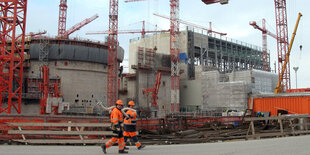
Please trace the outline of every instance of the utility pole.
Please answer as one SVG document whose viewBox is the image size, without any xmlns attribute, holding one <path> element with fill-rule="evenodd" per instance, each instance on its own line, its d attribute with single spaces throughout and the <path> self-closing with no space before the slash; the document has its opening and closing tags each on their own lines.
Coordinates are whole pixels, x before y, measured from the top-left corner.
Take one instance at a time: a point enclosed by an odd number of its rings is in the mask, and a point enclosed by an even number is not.
<svg viewBox="0 0 310 155">
<path fill-rule="evenodd" d="M 296 90 L 297 88 L 297 72 L 299 68 L 300 67 L 293 67 L 293 68 L 295 72 L 296 85 Z"/>
</svg>

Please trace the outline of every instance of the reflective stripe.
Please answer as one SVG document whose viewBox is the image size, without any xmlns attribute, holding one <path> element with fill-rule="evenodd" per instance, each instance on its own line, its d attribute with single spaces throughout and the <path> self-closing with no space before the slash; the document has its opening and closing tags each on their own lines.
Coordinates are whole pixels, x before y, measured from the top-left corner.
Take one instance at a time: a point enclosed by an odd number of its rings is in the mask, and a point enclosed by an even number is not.
<svg viewBox="0 0 310 155">
<path fill-rule="evenodd" d="M 111 121 L 118 121 L 118 119 L 116 117 L 115 119 L 111 119 Z"/>
<path fill-rule="evenodd" d="M 134 144 L 137 144 L 141 142 L 138 141 Z"/>
<path fill-rule="evenodd" d="M 107 143 L 106 145 L 111 146 L 114 144 Z"/>
<path fill-rule="evenodd" d="M 136 123 L 125 123 L 123 124 L 130 125 L 136 125 Z"/>
<path fill-rule="evenodd" d="M 118 145 L 125 145 L 125 143 L 121 143 Z"/>
</svg>

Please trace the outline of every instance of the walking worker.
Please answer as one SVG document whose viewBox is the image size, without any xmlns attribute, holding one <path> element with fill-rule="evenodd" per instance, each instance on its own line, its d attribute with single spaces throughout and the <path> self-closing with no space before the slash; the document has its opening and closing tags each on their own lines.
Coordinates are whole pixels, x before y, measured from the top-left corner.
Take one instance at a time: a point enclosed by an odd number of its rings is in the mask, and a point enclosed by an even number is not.
<svg viewBox="0 0 310 155">
<path fill-rule="evenodd" d="M 138 140 L 136 132 L 136 119 L 137 115 L 135 111 L 129 109 L 129 110 L 126 111 L 126 114 L 130 117 L 128 118 L 126 117 L 124 121 L 124 138 L 126 144 L 128 138 L 132 138 L 135 143 L 136 146 L 139 150 L 145 147 L 145 145 L 142 145 Z M 134 101 L 130 101 L 128 104 L 129 108 L 133 109 L 135 105 Z"/>
<path fill-rule="evenodd" d="M 110 147 L 114 144 L 118 142 L 119 152 L 120 153 L 129 153 L 123 149 L 125 149 L 125 143 L 123 133 L 123 127 L 122 129 L 123 123 L 123 114 L 121 110 L 123 106 L 124 105 L 122 100 L 117 100 L 116 102 L 116 106 L 112 111 L 110 116 L 111 120 L 111 127 L 113 132 L 113 136 L 112 137 L 109 141 L 104 144 L 101 145 L 101 147 L 104 153 L 106 154 L 106 149 Z"/>
</svg>

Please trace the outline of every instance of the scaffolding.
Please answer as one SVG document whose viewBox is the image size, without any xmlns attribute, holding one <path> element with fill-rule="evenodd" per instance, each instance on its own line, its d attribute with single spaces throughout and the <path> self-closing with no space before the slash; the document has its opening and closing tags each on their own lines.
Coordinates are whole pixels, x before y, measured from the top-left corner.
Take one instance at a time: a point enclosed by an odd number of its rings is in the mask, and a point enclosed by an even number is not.
<svg viewBox="0 0 310 155">
<path fill-rule="evenodd" d="M 216 36 L 206 35 L 198 33 L 194 33 L 189 31 L 188 36 L 188 45 L 195 44 L 194 48 L 188 48 L 188 52 L 189 58 L 194 60 L 194 64 L 199 64 L 203 66 L 215 67 L 222 73 L 229 73 L 233 71 L 248 70 L 255 69 L 259 70 L 263 70 L 264 65 L 262 48 L 239 41 L 227 38 L 221 38 L 223 37 L 217 38 Z M 267 63 L 269 69 L 270 67 L 270 55 L 268 51 L 267 56 Z M 199 37 L 201 38 L 195 40 L 195 43 L 192 43 L 194 38 Z M 198 40 L 200 39 L 201 45 L 198 45 Z M 194 59 L 190 58 L 194 56 Z M 187 64 L 191 66 L 191 63 Z M 194 49 L 194 53 L 192 52 Z"/>
</svg>

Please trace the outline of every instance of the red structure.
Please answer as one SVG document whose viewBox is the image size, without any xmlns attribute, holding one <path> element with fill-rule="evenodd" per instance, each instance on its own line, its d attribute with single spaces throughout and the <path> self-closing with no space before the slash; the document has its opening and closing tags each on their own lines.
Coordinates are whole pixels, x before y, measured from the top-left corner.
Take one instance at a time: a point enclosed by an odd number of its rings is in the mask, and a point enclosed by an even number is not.
<svg viewBox="0 0 310 155">
<path fill-rule="evenodd" d="M 275 4 L 275 13 L 276 21 L 277 41 L 278 61 L 278 73 L 280 73 L 282 72 L 282 68 L 284 67 L 285 58 L 288 52 L 289 47 L 288 36 L 287 16 L 286 5 L 286 0 L 274 0 Z M 290 64 L 288 61 L 287 66 L 283 74 L 283 77 L 280 77 L 281 75 L 279 74 L 279 79 L 282 78 L 283 78 L 282 85 L 283 91 L 285 92 L 286 90 L 291 88 L 290 77 Z"/>
<path fill-rule="evenodd" d="M 49 70 L 48 66 L 41 66 L 42 76 L 43 81 L 42 82 L 40 85 L 40 89 L 42 93 L 42 95 L 40 101 L 40 114 L 46 114 L 46 111 L 47 99 L 49 95 Z"/>
<path fill-rule="evenodd" d="M 152 106 L 156 107 L 158 106 L 157 103 L 159 89 L 161 81 L 161 72 L 157 72 L 157 75 L 154 87 L 152 88 L 150 88 L 142 90 L 143 94 L 147 94 L 147 97 L 151 92 L 152 94 L 152 100 L 153 98 Z"/>
<path fill-rule="evenodd" d="M 119 1 L 117 0 L 110 0 L 109 15 L 109 27 L 108 48 L 108 61 L 107 82 L 107 103 L 109 106 L 114 105 L 118 97 L 118 77 L 117 56 L 118 36 L 118 9 Z"/>
<path fill-rule="evenodd" d="M 0 0 L 0 12 L 1 16 L 0 19 L 1 23 L 0 34 L 1 35 L 0 56 L 0 113 L 4 112 L 10 114 L 12 111 L 12 109 L 15 109 L 17 113 L 21 113 L 22 84 L 23 80 L 23 70 L 24 50 L 25 32 L 26 20 L 27 4 L 27 0 Z M 4 103 L 7 97 L 7 104 Z"/>
<path fill-rule="evenodd" d="M 59 16 L 58 31 L 58 36 L 63 36 L 65 34 L 66 30 L 66 26 L 67 12 L 67 0 L 60 0 L 59 11 Z"/>
<path fill-rule="evenodd" d="M 262 33 L 262 39 L 263 55 L 263 70 L 266 71 L 270 71 L 269 65 L 268 62 L 269 57 L 268 59 L 267 49 L 268 51 L 267 46 L 267 35 L 269 35 L 276 39 L 277 39 L 277 36 L 274 34 L 270 32 L 266 29 L 266 22 L 264 18 L 262 21 L 262 28 L 258 26 L 256 22 L 254 21 L 250 22 L 250 25 L 254 27 L 256 29 L 260 30 Z"/>
<path fill-rule="evenodd" d="M 61 38 L 66 39 L 68 39 L 69 35 L 70 35 L 75 32 L 79 30 L 86 25 L 90 23 L 99 17 L 96 13 L 95 15 L 89 18 L 87 18 L 81 22 L 76 24 L 77 25 L 72 26 L 70 29 L 65 32 L 63 36 L 61 36 Z"/>
<path fill-rule="evenodd" d="M 209 24 L 209 28 L 208 28 L 195 24 L 179 19 L 179 23 L 181 23 L 185 25 L 191 26 L 199 29 L 207 31 L 209 33 L 213 33 L 218 34 L 222 36 L 227 35 L 227 33 L 225 33 L 214 31 L 212 30 L 211 23 Z M 153 15 L 164 18 L 165 19 L 171 20 L 170 19 L 170 17 L 162 15 L 155 13 Z"/>
<path fill-rule="evenodd" d="M 170 30 L 166 30 L 152 31 L 146 31 L 145 28 L 145 21 L 142 21 L 142 29 L 140 30 L 118 30 L 118 34 L 132 34 L 141 33 L 141 37 L 144 38 L 145 36 L 145 34 L 150 33 L 157 33 L 166 32 L 170 32 Z M 87 35 L 94 35 L 105 34 L 109 34 L 109 31 L 98 31 L 94 32 L 89 32 L 85 34 Z"/>
<path fill-rule="evenodd" d="M 41 66 L 42 76 L 42 81 L 39 86 L 39 88 L 42 93 L 41 92 L 40 103 L 40 114 L 47 114 L 46 111 L 47 104 L 48 100 L 49 97 L 53 97 L 58 98 L 62 96 L 61 92 L 59 88 L 61 82 L 59 81 L 61 80 L 51 80 L 49 77 L 49 67 L 47 66 Z M 51 105 L 51 114 L 58 114 L 58 111 L 59 105 Z"/>
</svg>

